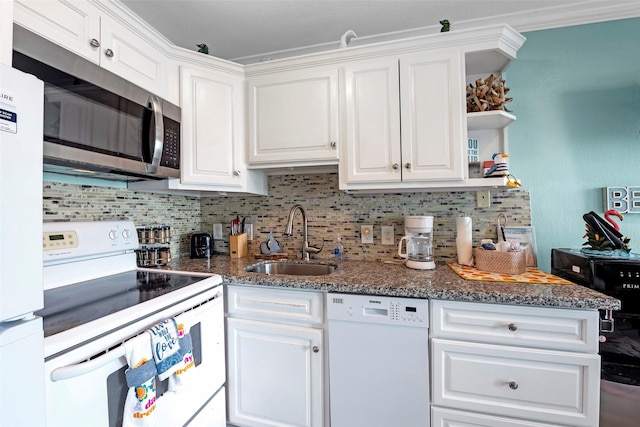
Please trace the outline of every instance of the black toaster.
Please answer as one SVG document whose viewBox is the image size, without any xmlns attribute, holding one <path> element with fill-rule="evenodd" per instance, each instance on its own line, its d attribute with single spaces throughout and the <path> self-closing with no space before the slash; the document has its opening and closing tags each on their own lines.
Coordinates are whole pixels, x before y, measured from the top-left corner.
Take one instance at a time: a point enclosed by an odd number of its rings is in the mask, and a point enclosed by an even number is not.
<svg viewBox="0 0 640 427">
<path fill-rule="evenodd" d="M 213 240 L 210 234 L 205 232 L 195 233 L 191 235 L 190 246 L 190 258 L 210 258 L 213 253 Z"/>
</svg>

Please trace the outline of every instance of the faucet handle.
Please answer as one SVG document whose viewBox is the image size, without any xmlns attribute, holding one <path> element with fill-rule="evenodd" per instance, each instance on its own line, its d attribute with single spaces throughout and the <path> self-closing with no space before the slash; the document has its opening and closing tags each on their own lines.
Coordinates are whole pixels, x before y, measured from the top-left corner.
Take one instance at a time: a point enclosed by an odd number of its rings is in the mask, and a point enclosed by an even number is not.
<svg viewBox="0 0 640 427">
<path fill-rule="evenodd" d="M 325 243 L 324 237 L 322 240 L 322 246 L 319 248 L 312 246 L 307 244 L 305 250 L 307 253 L 316 254 L 322 251 Z"/>
</svg>

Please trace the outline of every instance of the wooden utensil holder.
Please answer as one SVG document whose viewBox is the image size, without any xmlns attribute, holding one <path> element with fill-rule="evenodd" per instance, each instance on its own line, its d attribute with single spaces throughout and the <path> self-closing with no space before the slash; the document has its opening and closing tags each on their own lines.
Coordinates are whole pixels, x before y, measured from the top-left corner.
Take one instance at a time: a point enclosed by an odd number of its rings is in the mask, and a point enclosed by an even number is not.
<svg viewBox="0 0 640 427">
<path fill-rule="evenodd" d="M 230 235 L 230 258 L 240 258 L 248 256 L 248 242 L 247 233 L 239 233 L 241 234 Z"/>
</svg>

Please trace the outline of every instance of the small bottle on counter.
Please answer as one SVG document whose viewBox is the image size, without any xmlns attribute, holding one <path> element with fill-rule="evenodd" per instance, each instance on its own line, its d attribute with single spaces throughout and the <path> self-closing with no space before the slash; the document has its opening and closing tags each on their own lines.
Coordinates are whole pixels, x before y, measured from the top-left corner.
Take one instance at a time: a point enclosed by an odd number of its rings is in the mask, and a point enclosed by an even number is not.
<svg viewBox="0 0 640 427">
<path fill-rule="evenodd" d="M 344 248 L 341 241 L 341 237 L 339 236 L 338 235 L 336 242 L 336 244 L 334 250 L 334 256 L 336 261 L 344 261 L 345 257 L 344 252 Z"/>
</svg>

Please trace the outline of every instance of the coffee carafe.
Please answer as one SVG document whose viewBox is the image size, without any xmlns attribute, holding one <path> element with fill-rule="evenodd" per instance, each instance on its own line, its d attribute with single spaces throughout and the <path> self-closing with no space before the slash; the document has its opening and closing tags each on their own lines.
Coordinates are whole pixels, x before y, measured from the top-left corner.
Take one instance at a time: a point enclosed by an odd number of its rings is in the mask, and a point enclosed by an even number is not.
<svg viewBox="0 0 640 427">
<path fill-rule="evenodd" d="M 410 268 L 424 270 L 435 269 L 435 264 L 433 256 L 433 216 L 407 216 L 405 219 L 405 235 L 400 240 L 398 248 L 398 255 L 402 258 L 406 258 L 405 265 Z M 403 253 L 403 242 L 405 242 L 405 250 Z"/>
</svg>

